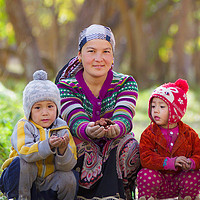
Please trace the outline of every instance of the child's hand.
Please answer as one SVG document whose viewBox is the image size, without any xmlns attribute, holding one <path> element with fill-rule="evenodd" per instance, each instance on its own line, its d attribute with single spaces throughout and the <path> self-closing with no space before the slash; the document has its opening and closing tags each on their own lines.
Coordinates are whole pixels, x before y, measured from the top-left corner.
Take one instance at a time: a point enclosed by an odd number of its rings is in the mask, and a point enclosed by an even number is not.
<svg viewBox="0 0 200 200">
<path fill-rule="evenodd" d="M 192 162 L 190 159 L 187 159 L 187 164 L 183 163 L 182 168 L 185 172 L 186 171 L 190 170 Z"/>
<path fill-rule="evenodd" d="M 69 142 L 69 137 L 67 133 L 65 133 L 63 137 L 59 137 L 63 140 L 62 141 L 58 147 L 61 148 L 66 148 L 68 146 Z"/>
<path fill-rule="evenodd" d="M 177 156 L 175 163 L 175 167 L 180 167 L 184 170 L 189 170 L 191 165 L 191 160 L 186 158 L 185 156 L 179 156 L 178 158 Z"/>
<path fill-rule="evenodd" d="M 56 147 L 59 147 L 60 146 L 62 142 L 62 138 L 55 135 L 52 135 L 49 139 L 50 148 L 52 149 Z"/>
<path fill-rule="evenodd" d="M 64 134 L 64 136 L 59 138 L 63 139 L 62 140 L 62 141 L 58 147 L 59 149 L 58 150 L 60 155 L 63 155 L 65 152 L 68 146 L 69 142 L 69 138 L 68 134 Z"/>
<path fill-rule="evenodd" d="M 53 135 L 49 138 L 49 142 L 50 146 L 51 149 L 57 147 L 55 148 L 59 148 L 59 152 L 60 154 L 64 154 L 64 153 L 67 148 L 69 143 L 69 139 L 68 134 L 64 134 L 64 136 L 62 137 L 60 137 Z"/>
</svg>

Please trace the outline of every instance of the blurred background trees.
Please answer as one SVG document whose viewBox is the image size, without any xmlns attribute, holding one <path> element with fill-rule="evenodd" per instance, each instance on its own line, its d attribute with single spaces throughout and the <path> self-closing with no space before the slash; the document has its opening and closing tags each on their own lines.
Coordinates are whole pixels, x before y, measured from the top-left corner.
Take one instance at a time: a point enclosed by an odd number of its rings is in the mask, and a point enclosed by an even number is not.
<svg viewBox="0 0 200 200">
<path fill-rule="evenodd" d="M 31 80 L 33 72 L 38 69 L 43 69 L 47 70 L 51 78 L 55 78 L 57 71 L 73 57 L 77 54 L 79 33 L 84 28 L 94 23 L 102 24 L 111 28 L 115 36 L 116 41 L 115 64 L 115 70 L 121 72 L 133 75 L 136 79 L 141 89 L 149 87 L 153 85 L 175 80 L 178 78 L 186 78 L 191 86 L 200 86 L 200 0 L 97 0 L 0 0 L 0 81 L 3 82 L 10 78 Z"/>
</svg>

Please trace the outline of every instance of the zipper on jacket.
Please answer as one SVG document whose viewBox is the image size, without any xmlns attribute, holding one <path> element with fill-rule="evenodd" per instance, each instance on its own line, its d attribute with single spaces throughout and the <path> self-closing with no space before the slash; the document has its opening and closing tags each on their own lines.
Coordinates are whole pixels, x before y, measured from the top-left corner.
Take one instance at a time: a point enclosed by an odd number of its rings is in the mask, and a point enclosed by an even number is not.
<svg viewBox="0 0 200 200">
<path fill-rule="evenodd" d="M 46 170 L 45 159 L 43 159 L 42 162 L 42 172 L 41 177 L 44 178 L 45 176 Z M 44 128 L 45 132 L 45 139 L 48 139 L 49 138 L 48 133 L 49 135 L 49 129 Z"/>
</svg>

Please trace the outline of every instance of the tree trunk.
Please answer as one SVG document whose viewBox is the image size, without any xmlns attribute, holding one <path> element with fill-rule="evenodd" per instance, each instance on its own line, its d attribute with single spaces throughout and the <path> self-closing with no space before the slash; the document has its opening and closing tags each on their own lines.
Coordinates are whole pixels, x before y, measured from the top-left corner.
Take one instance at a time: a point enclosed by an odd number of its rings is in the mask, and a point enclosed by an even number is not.
<svg viewBox="0 0 200 200">
<path fill-rule="evenodd" d="M 32 80 L 32 76 L 35 71 L 39 69 L 44 69 L 41 59 L 39 55 L 39 51 L 37 46 L 36 41 L 32 34 L 31 29 L 28 23 L 24 10 L 21 0 L 6 0 L 6 7 L 7 13 L 13 26 L 15 33 L 16 40 L 18 48 L 17 52 L 22 63 L 25 69 L 25 71 L 26 77 L 28 81 Z"/>
<path fill-rule="evenodd" d="M 188 22 L 188 18 L 191 6 L 191 1 L 186 0 L 182 0 L 180 3 L 179 16 L 179 24 L 178 22 L 179 28 L 175 42 L 174 54 L 173 58 L 174 62 L 174 67 L 173 71 L 176 75 L 177 73 L 176 77 L 180 78 L 189 79 L 193 79 L 191 78 L 190 78 L 191 64 L 191 56 L 185 53 L 185 46 L 190 34 L 190 30 Z"/>
<path fill-rule="evenodd" d="M 195 44 L 193 58 L 193 64 L 195 67 L 195 79 L 193 80 L 193 84 L 197 83 L 199 88 L 200 84 L 200 50 L 198 45 L 199 45 L 197 41 L 198 41 L 199 35 L 200 20 L 196 19 L 194 21 L 193 27 L 194 25 L 194 38 Z M 193 13 L 195 10 L 197 13 L 199 9 L 200 11 L 200 4 L 196 3 L 198 2 L 193 2 Z"/>
<path fill-rule="evenodd" d="M 78 12 L 76 21 L 73 24 L 69 30 L 70 31 L 70 35 L 66 47 L 64 63 L 62 64 L 66 64 L 66 61 L 69 61 L 70 59 L 78 54 L 78 41 L 79 35 L 82 30 L 90 25 L 91 25 L 91 21 L 93 23 L 94 16 L 97 14 L 97 9 L 98 9 L 101 2 L 102 1 L 86 0 L 85 0 L 82 7 L 79 12 Z M 96 22 L 94 23 L 98 23 L 100 22 Z"/>
<path fill-rule="evenodd" d="M 135 47 L 134 51 L 132 55 L 136 54 L 135 55 L 135 63 L 132 62 L 131 68 L 134 64 L 136 66 L 137 74 L 137 80 L 140 85 L 141 88 L 143 88 L 147 86 L 149 77 L 148 76 L 148 70 L 149 72 L 148 63 L 146 62 L 145 39 L 145 35 L 143 30 L 143 26 L 144 22 L 143 20 L 145 9 L 146 0 L 137 0 L 135 4 L 135 9 L 134 16 L 135 21 L 134 25 L 135 25 L 134 29 L 134 33 Z"/>
<path fill-rule="evenodd" d="M 145 0 L 135 1 L 135 6 L 133 11 L 128 4 L 127 1 L 119 0 L 118 1 L 118 6 L 121 13 L 122 19 L 123 20 L 122 24 L 124 25 L 125 31 L 127 38 L 127 43 L 130 54 L 129 69 L 129 74 L 133 75 L 137 80 L 137 81 L 141 88 L 145 87 L 147 79 L 146 66 L 146 62 L 145 43 L 145 39 L 143 29 L 143 18 L 145 9 Z"/>
</svg>

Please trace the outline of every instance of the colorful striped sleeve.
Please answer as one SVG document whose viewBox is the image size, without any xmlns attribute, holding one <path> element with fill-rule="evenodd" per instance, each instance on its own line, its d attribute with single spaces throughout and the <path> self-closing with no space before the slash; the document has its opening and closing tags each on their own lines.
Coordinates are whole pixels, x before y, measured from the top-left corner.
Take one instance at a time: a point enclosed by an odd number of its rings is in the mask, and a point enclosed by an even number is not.
<svg viewBox="0 0 200 200">
<path fill-rule="evenodd" d="M 85 132 L 85 130 L 90 120 L 89 116 L 86 113 L 83 107 L 82 99 L 80 89 L 73 81 L 62 81 L 57 84 L 57 85 L 60 91 L 61 101 L 61 116 L 67 123 L 73 136 L 75 136 L 82 140 L 90 140 L 87 136 Z"/>
<path fill-rule="evenodd" d="M 120 88 L 118 91 L 117 99 L 116 102 L 112 119 L 113 120 L 119 125 L 121 132 L 120 130 L 120 135 L 117 137 L 119 137 L 131 131 L 132 129 L 132 121 L 135 114 L 136 100 L 137 102 L 138 94 L 138 87 L 136 82 L 133 77 L 129 76 L 128 76 L 122 80 L 123 81 L 119 82 L 117 87 L 121 87 Z"/>
</svg>

